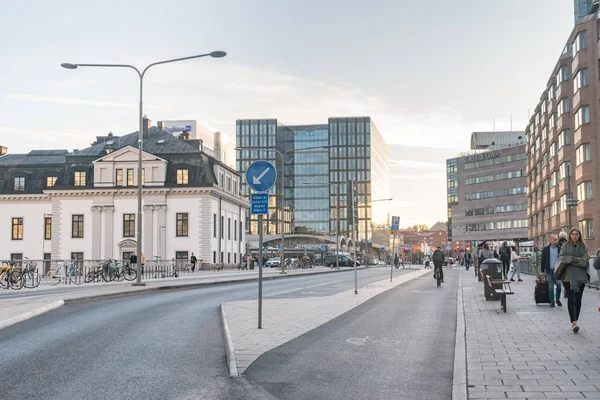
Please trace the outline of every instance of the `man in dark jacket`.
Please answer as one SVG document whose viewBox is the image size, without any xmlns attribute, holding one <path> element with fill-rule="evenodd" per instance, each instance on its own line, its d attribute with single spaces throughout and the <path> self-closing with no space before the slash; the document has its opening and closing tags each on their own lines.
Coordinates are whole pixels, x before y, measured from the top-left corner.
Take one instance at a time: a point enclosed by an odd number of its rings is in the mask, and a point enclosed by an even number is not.
<svg viewBox="0 0 600 400">
<path fill-rule="evenodd" d="M 558 244 L 558 239 L 556 235 L 551 235 L 549 245 L 543 248 L 541 259 L 541 268 L 542 276 L 545 276 L 548 282 L 550 302 L 550 307 L 555 307 L 555 304 L 561 307 L 560 296 L 562 289 L 562 281 L 554 279 L 554 270 L 559 257 L 560 251 Z"/>
<path fill-rule="evenodd" d="M 505 278 L 508 276 L 508 272 L 510 268 L 510 264 L 511 250 L 508 246 L 508 243 L 505 241 L 500 249 L 500 253 L 499 256 L 503 266 L 503 271 Z"/>
<path fill-rule="evenodd" d="M 190 260 L 190 261 L 192 265 L 191 269 L 193 273 L 194 272 L 196 268 L 197 258 L 194 254 L 193 251 Z"/>
<path fill-rule="evenodd" d="M 439 270 L 440 276 L 443 283 L 444 281 L 443 270 L 442 266 L 445 258 L 444 254 L 441 249 L 442 248 L 438 246 L 436 250 L 434 252 L 432 256 L 432 260 L 434 264 L 434 273 L 435 275 L 435 271 Z"/>
<path fill-rule="evenodd" d="M 567 242 L 567 233 L 563 231 L 564 232 L 560 232 L 557 245 L 560 253 L 560 249 L 561 250 L 563 244 L 566 242 Z"/>
</svg>

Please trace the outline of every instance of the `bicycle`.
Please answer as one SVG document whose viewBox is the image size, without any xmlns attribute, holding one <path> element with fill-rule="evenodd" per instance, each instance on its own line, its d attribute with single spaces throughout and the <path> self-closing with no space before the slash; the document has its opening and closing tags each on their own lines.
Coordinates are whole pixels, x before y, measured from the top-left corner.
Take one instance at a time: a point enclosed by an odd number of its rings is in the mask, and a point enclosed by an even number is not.
<svg viewBox="0 0 600 400">
<path fill-rule="evenodd" d="M 132 281 L 136 279 L 137 277 L 137 271 L 134 269 L 128 264 L 126 264 L 126 265 L 119 269 L 119 276 L 128 281 Z"/>
<path fill-rule="evenodd" d="M 65 284 L 68 278 L 71 283 L 76 285 L 80 285 L 84 282 L 82 274 L 80 272 L 80 268 L 73 263 L 67 265 L 61 262 L 62 263 L 57 263 L 58 267 L 56 271 L 53 274 L 51 270 L 46 277 L 48 284 L 54 286 L 58 284 L 64 280 Z"/>
<path fill-rule="evenodd" d="M 5 265 L 0 269 L 0 287 L 5 288 L 11 288 L 17 290 L 21 289 L 24 286 L 22 277 L 21 272 L 15 270 L 16 262 L 4 262 Z"/>
<path fill-rule="evenodd" d="M 32 262 L 29 258 L 25 257 L 26 262 L 22 270 L 23 283 L 26 288 L 34 288 L 38 287 L 41 281 L 41 277 L 37 271 L 37 262 Z"/>
<path fill-rule="evenodd" d="M 441 275 L 440 269 L 443 267 L 439 266 L 441 267 L 435 267 L 434 278 L 437 282 L 437 287 L 441 287 L 442 280 Z"/>
</svg>

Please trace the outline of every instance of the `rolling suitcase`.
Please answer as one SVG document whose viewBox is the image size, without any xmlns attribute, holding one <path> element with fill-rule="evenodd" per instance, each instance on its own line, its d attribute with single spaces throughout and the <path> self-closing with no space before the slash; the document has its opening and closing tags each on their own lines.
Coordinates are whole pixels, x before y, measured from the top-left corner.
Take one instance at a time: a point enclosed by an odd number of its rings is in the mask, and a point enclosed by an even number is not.
<svg viewBox="0 0 600 400">
<path fill-rule="evenodd" d="M 549 290 L 549 285 L 547 280 L 543 278 L 541 279 L 536 279 L 535 291 L 534 292 L 534 297 L 536 305 L 540 303 L 550 303 Z"/>
</svg>

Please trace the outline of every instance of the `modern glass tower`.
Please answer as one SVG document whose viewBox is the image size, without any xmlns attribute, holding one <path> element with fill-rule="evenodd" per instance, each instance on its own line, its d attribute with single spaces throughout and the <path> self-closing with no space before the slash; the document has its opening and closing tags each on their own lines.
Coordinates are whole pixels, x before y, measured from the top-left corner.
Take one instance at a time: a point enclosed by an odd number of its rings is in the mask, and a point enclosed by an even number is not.
<svg viewBox="0 0 600 400">
<path fill-rule="evenodd" d="M 245 183 L 245 171 L 253 161 L 262 159 L 271 161 L 276 167 L 279 181 L 271 191 L 270 215 L 264 221 L 263 229 L 266 234 L 280 235 L 280 217 L 284 222 L 285 234 L 312 234 L 325 236 L 335 234 L 338 226 L 336 214 L 339 208 L 339 234 L 347 237 L 351 235 L 351 222 L 349 218 L 349 204 L 350 183 L 353 179 L 357 184 L 358 237 L 371 243 L 372 223 L 386 223 L 388 216 L 386 203 L 376 203 L 376 207 L 371 207 L 371 201 L 389 198 L 388 146 L 369 116 L 349 118 L 329 118 L 327 124 L 287 126 L 273 119 L 238 120 L 236 124 L 237 169 L 242 175 L 242 193 L 248 197 L 249 190 Z M 281 170 L 282 160 L 278 152 L 286 154 L 284 158 L 285 172 L 285 204 L 281 200 Z M 250 234 L 258 234 L 257 217 L 248 216 Z M 319 146 L 331 146 L 323 149 L 301 150 Z"/>
</svg>

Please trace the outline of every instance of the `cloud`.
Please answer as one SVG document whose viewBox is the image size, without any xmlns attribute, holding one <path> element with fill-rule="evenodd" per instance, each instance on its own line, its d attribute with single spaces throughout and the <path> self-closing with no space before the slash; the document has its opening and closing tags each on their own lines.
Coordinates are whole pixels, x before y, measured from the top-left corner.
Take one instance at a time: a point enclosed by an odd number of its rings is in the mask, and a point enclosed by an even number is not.
<svg viewBox="0 0 600 400">
<path fill-rule="evenodd" d="M 51 96 L 47 96 L 21 93 L 10 93 L 6 95 L 6 99 L 31 101 L 41 103 L 61 105 L 74 105 L 98 107 L 130 108 L 137 107 L 137 104 L 90 100 L 75 98 Z M 144 108 L 164 110 L 171 111 L 171 108 L 160 107 L 149 105 L 144 105 Z"/>
<path fill-rule="evenodd" d="M 436 170 L 445 171 L 446 167 L 445 163 L 437 163 L 425 161 L 421 161 L 398 159 L 391 159 L 388 161 L 390 168 L 398 167 L 414 169 L 421 169 Z"/>
</svg>

